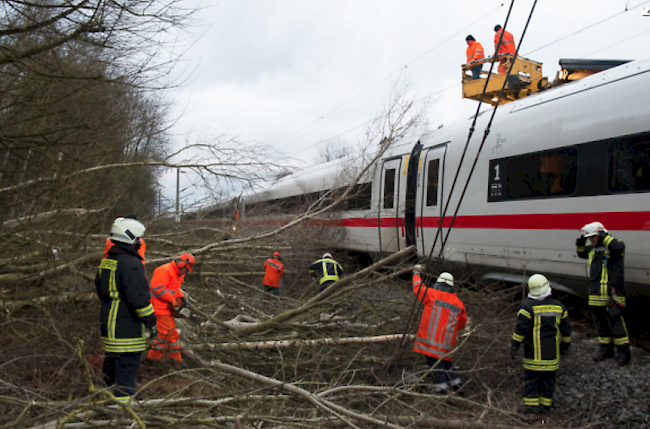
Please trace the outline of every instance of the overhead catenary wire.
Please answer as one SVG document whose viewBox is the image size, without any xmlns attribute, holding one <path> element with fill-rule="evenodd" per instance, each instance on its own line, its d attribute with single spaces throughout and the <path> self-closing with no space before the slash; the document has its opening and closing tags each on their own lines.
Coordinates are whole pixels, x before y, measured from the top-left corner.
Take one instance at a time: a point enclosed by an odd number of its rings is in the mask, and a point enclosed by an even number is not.
<svg viewBox="0 0 650 429">
<path fill-rule="evenodd" d="M 469 184 L 485 142 L 490 132 L 491 126 L 498 109 L 499 103 L 503 96 L 504 91 L 508 81 L 507 77 L 510 76 L 512 69 L 514 65 L 514 61 L 512 61 L 508 70 L 498 97 L 497 103 L 492 111 L 489 121 L 487 125 L 481 142 L 470 170 L 462 192 L 452 218 L 444 239 L 441 245 L 440 251 L 436 260 L 437 262 L 442 254 L 445 245 L 453 228 L 453 225 L 460 209 L 464 197 L 468 188 Z M 523 41 L 538 0 L 535 0 L 533 4 L 528 18 L 525 25 L 517 48 L 514 55 L 516 57 Z M 447 205 L 449 205 L 451 201 L 447 200 Z M 502 43 L 500 39 L 499 44 Z"/>
<path fill-rule="evenodd" d="M 443 45 L 456 37 L 479 22 L 487 18 L 504 5 L 504 3 L 501 4 L 471 23 L 451 35 L 433 47 L 418 56 L 406 64 L 353 96 L 337 106 L 306 125 L 273 143 L 273 147 L 281 143 L 298 134 L 306 129 L 311 127 L 328 116 L 337 111 L 343 107 L 396 75 L 402 72 L 410 66 L 423 58 Z M 297 154 L 304 152 L 311 149 L 322 142 L 319 142 L 307 147 L 296 153 Z"/>
<path fill-rule="evenodd" d="M 495 116 L 510 74 L 514 65 L 514 61 L 511 63 L 499 93 L 498 99 L 486 128 L 478 150 L 475 157 L 453 215 L 445 236 L 441 243 L 440 250 L 436 259 L 433 270 L 435 272 L 438 263 L 445 249 L 445 245 L 452 230 L 453 226 L 481 152 L 485 142 L 490 132 L 491 125 Z M 440 217 L 438 229 L 435 238 L 428 256 L 426 260 L 425 267 L 429 264 L 439 237 L 443 236 L 442 235 L 443 226 L 447 211 L 451 203 L 453 193 L 474 131 L 477 119 L 479 115 L 481 105 L 496 59 L 496 54 L 492 59 L 489 73 L 485 83 L 481 98 L 468 133 L 468 137 L 460 159 L 444 210 Z M 421 300 L 414 300 L 404 333 L 405 334 L 411 331 L 415 319 L 415 315 L 420 312 L 422 305 Z M 523 31 L 514 55 L 516 59 L 534 12 L 538 0 L 535 0 L 533 4 Z M 503 37 L 506 30 L 512 8 L 514 5 L 514 0 L 512 0 L 509 11 L 503 26 L 504 27 L 494 52 L 498 52 L 503 40 Z M 405 342 L 404 340 L 399 343 L 398 356 L 394 361 L 400 360 L 404 347 Z M 427 282 L 426 273 L 426 269 L 423 273 L 423 280 L 420 287 Z M 417 296 L 421 293 L 419 289 Z"/>
<path fill-rule="evenodd" d="M 646 0 L 646 1 L 641 2 L 634 6 L 630 7 L 626 7 L 625 10 L 610 16 L 590 25 L 553 41 L 528 52 L 523 55 L 527 56 L 538 51 L 546 48 L 554 44 L 587 30 L 603 23 L 621 15 L 631 10 L 639 7 L 650 2 Z"/>
<path fill-rule="evenodd" d="M 370 87 L 364 90 L 330 111 L 296 131 L 276 142 L 276 144 L 285 141 L 322 120 L 327 116 L 343 107 L 355 99 L 384 82 L 389 78 L 401 72 L 408 67 L 430 53 L 468 28 L 490 15 L 505 4 L 502 4 L 479 19 L 455 33 L 447 39 L 425 52 L 397 70 Z M 650 2 L 646 0 L 631 6 L 626 7 L 624 11 L 616 13 L 589 25 L 534 49 L 523 54 L 523 56 L 527 57 L 534 53 L 588 30 L 598 26 L 608 21 L 640 7 Z M 371 123 L 373 121 L 365 121 L 365 122 L 329 137 L 322 139 L 318 142 L 308 146 L 296 153 L 296 155 L 310 150 L 319 145 L 348 133 Z M 455 83 L 446 87 L 431 93 L 425 97 L 421 97 L 418 101 L 422 100 L 433 95 L 437 95 L 456 88 L 461 84 Z M 636 35 L 617 42 L 606 47 L 585 55 L 589 56 L 608 48 L 618 45 L 635 37 L 645 34 L 647 30 Z"/>
</svg>

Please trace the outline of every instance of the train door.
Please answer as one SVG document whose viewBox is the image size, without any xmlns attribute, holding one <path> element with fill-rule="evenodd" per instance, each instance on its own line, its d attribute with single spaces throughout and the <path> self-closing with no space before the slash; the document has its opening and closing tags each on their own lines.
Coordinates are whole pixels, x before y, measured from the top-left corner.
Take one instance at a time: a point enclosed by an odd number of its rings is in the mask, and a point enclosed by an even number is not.
<svg viewBox="0 0 650 429">
<path fill-rule="evenodd" d="M 379 242 L 381 252 L 385 252 L 392 253 L 398 251 L 400 247 L 399 243 L 400 231 L 403 224 L 400 221 L 400 212 L 399 195 L 402 160 L 401 157 L 385 160 L 382 165 L 380 186 L 378 214 Z"/>
<path fill-rule="evenodd" d="M 435 256 L 435 252 L 439 251 L 443 237 L 441 236 L 436 240 L 436 234 L 443 234 L 442 225 L 440 221 L 442 212 L 444 199 L 443 190 L 444 166 L 447 144 L 428 149 L 423 156 L 421 181 L 418 189 L 419 215 L 416 219 L 417 241 L 419 254 L 427 256 L 431 253 L 434 240 L 436 241 L 436 245 L 433 255 Z"/>
<path fill-rule="evenodd" d="M 405 206 L 404 204 L 405 215 L 404 219 L 405 225 L 405 242 L 406 246 L 415 245 L 417 233 L 416 228 L 416 199 L 418 183 L 419 164 L 422 145 L 419 141 L 415 145 L 411 153 L 408 163 L 406 181 Z"/>
</svg>

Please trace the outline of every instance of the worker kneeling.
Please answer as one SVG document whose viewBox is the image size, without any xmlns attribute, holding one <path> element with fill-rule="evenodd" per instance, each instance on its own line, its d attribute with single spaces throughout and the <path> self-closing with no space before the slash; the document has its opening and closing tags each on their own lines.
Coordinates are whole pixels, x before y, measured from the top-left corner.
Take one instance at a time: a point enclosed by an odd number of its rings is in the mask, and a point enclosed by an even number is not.
<svg viewBox="0 0 650 429">
<path fill-rule="evenodd" d="M 192 254 L 181 254 L 179 258 L 155 269 L 151 281 L 151 300 L 156 316 L 158 332 L 153 347 L 148 354 L 147 359 L 154 361 L 162 359 L 165 351 L 178 367 L 185 368 L 181 355 L 179 335 L 176 326 L 175 318 L 182 317 L 183 310 L 188 307 L 188 302 L 181 288 L 186 272 L 194 272 L 195 258 Z"/>
</svg>

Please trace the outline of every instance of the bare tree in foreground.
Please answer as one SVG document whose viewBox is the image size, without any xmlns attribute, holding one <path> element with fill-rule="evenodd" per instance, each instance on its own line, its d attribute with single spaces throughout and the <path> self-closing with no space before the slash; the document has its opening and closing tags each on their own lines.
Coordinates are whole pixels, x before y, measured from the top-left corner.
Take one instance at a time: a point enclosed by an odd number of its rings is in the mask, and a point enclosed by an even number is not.
<svg viewBox="0 0 650 429">
<path fill-rule="evenodd" d="M 469 389 L 468 398 L 435 396 L 426 389 L 427 373 L 422 361 L 407 352 L 399 362 L 393 361 L 392 347 L 410 348 L 410 333 L 401 332 L 403 319 L 414 303 L 409 280 L 411 247 L 361 270 L 346 253 L 334 255 L 346 266 L 346 276 L 320 294 L 308 277 L 305 268 L 333 245 L 326 229 L 316 228 L 305 222 L 333 211 L 348 199 L 359 180 L 374 164 L 367 161 L 343 182 L 351 185 L 339 195 L 315 201 L 280 228 L 240 229 L 236 234 L 215 226 L 191 227 L 160 222 L 149 225 L 147 271 L 187 250 L 196 254 L 201 268 L 185 282 L 196 317 L 181 321 L 183 351 L 192 363 L 190 369 L 178 372 L 164 366 L 143 365 L 136 402 L 119 406 L 100 383 L 96 304 L 91 283 L 105 235 L 89 233 L 80 238 L 70 230 L 55 231 L 63 247 L 52 253 L 52 247 L 36 245 L 33 252 L 3 259 L 3 308 L 0 374 L 0 421 L 6 427 L 84 428 L 99 427 L 399 427 L 518 427 L 522 422 L 515 416 L 511 374 L 503 371 L 499 353 L 486 353 L 487 348 L 500 348 L 509 335 L 508 309 L 500 292 L 462 295 L 475 320 L 475 330 L 467 334 L 456 359 Z M 183 152 L 159 160 L 95 167 L 110 170 L 159 165 L 197 169 L 231 178 L 242 174 L 221 159 L 193 155 L 180 163 Z M 288 268 L 281 298 L 267 297 L 258 288 L 263 260 L 274 250 L 281 248 Z M 375 160 L 388 150 L 390 142 L 403 136 L 415 115 L 406 114 L 413 105 L 397 97 L 391 101 L 392 116 L 403 121 L 379 120 L 382 145 L 373 151 Z M 5 228 L 34 223 L 33 231 L 44 231 L 52 215 L 44 211 L 32 217 L 7 218 Z M 218 147 L 199 144 L 195 147 L 216 155 Z M 88 169 L 67 173 L 82 178 Z M 85 218 L 92 212 L 65 212 Z M 31 187 L 21 181 L 14 190 Z"/>
</svg>

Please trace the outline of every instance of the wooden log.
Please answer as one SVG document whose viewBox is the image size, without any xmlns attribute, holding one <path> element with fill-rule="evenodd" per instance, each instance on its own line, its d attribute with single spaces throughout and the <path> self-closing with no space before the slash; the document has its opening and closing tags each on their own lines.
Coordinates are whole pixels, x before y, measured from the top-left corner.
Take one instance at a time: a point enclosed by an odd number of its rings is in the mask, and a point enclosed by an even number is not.
<svg viewBox="0 0 650 429">
<path fill-rule="evenodd" d="M 200 350 L 221 350 L 244 349 L 254 350 L 257 349 L 285 348 L 294 346 L 298 347 L 324 345 L 331 345 L 357 343 L 374 343 L 394 341 L 404 339 L 404 334 L 392 334 L 370 337 L 355 337 L 333 338 L 326 338 L 314 340 L 308 340 L 298 339 L 294 340 L 272 341 L 240 342 L 233 343 L 205 344 L 189 345 L 188 347 L 195 351 Z M 412 341 L 414 340 L 414 334 L 405 336 Z"/>
</svg>

